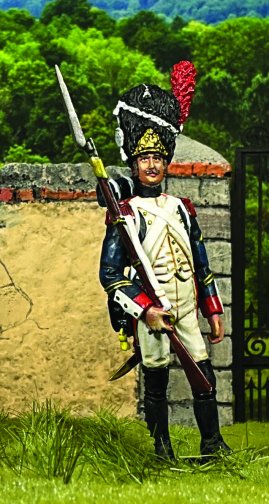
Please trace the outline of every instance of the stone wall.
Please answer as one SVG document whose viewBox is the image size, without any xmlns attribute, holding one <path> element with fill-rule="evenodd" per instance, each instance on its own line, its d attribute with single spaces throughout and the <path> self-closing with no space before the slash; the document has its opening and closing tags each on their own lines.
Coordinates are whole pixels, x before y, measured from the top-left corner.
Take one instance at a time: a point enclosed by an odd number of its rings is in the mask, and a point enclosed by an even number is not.
<svg viewBox="0 0 269 504">
<path fill-rule="evenodd" d="M 83 414 L 110 402 L 123 414 L 135 414 L 138 404 L 138 414 L 143 417 L 143 387 L 140 369 L 117 382 L 109 383 L 107 377 L 129 356 L 119 352 L 117 338 L 110 327 L 105 307 L 105 296 L 98 282 L 98 267 L 101 243 L 104 232 L 104 211 L 96 206 L 95 181 L 87 164 L 75 165 L 43 165 L 9 164 L 0 171 L 0 236 L 1 243 L 0 264 L 0 316 L 1 374 L 0 395 L 2 407 L 20 411 L 33 397 L 41 399 L 50 397 L 72 407 L 73 411 Z M 164 191 L 171 194 L 189 197 L 196 206 L 198 217 L 205 239 L 212 269 L 216 275 L 225 310 L 226 339 L 222 344 L 208 347 L 218 381 L 218 396 L 221 424 L 232 423 L 231 265 L 229 178 L 230 168 L 227 164 L 197 163 L 182 163 L 171 164 Z M 169 387 L 169 404 L 171 421 L 194 426 L 189 385 L 176 357 L 171 355 L 171 377 Z M 112 167 L 108 170 L 113 178 L 129 170 Z M 201 327 L 205 337 L 208 329 L 206 321 L 201 320 Z"/>
</svg>

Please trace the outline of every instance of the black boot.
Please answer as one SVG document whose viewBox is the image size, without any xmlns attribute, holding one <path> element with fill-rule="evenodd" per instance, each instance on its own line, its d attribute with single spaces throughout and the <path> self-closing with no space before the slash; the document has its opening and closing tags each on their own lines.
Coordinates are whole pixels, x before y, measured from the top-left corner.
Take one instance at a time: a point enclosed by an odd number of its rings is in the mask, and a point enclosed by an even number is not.
<svg viewBox="0 0 269 504">
<path fill-rule="evenodd" d="M 211 455 L 215 453 L 219 450 L 222 450 L 226 452 L 232 452 L 228 445 L 224 441 L 220 432 L 219 421 L 216 397 L 216 391 L 215 387 L 216 381 L 213 369 L 210 361 L 208 360 L 197 362 L 198 365 L 205 375 L 210 383 L 212 384 L 213 388 L 212 392 L 205 394 L 194 395 L 193 405 L 195 417 L 201 434 L 201 440 L 200 449 L 201 455 Z"/>
<path fill-rule="evenodd" d="M 148 368 L 144 366 L 142 368 L 144 373 L 145 385 L 144 408 L 145 406 L 145 419 L 151 435 L 155 440 L 155 452 L 159 458 L 170 460 L 175 460 L 175 459 L 169 435 L 168 424 L 168 406 L 166 394 L 169 376 L 168 368 Z"/>
</svg>

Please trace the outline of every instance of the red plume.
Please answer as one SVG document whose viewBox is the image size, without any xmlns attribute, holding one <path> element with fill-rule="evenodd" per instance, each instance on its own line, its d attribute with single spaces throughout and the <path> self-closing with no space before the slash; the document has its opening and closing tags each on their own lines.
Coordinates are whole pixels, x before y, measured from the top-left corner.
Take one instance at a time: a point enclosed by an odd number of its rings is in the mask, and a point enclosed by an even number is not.
<svg viewBox="0 0 269 504">
<path fill-rule="evenodd" d="M 196 70 L 194 66 L 191 62 L 187 61 L 181 61 L 174 65 L 171 74 L 171 80 L 172 90 L 174 95 L 177 99 L 180 105 L 181 112 L 179 122 L 182 125 L 189 116 L 189 111 L 195 87 L 195 83 Z"/>
</svg>

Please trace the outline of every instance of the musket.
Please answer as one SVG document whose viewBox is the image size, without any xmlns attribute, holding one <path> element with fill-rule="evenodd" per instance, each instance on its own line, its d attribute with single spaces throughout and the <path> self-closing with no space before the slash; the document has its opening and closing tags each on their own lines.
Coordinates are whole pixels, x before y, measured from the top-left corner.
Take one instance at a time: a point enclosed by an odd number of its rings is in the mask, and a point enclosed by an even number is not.
<svg viewBox="0 0 269 504">
<path fill-rule="evenodd" d="M 113 224 L 117 226 L 131 263 L 137 272 L 146 293 L 155 305 L 162 308 L 162 305 L 153 288 L 144 267 L 137 254 L 136 250 L 126 229 L 125 220 L 121 213 L 120 208 L 111 188 L 109 183 L 108 176 L 102 161 L 97 152 L 92 138 L 86 139 L 84 135 L 65 83 L 59 68 L 55 65 L 56 72 L 71 132 L 75 143 L 88 154 L 89 160 L 99 184 L 104 199 Z M 179 360 L 194 393 L 203 393 L 212 391 L 212 387 L 186 348 L 176 335 L 175 331 L 167 331 L 171 344 Z M 125 374 L 142 360 L 140 350 L 135 348 L 135 352 L 114 374 L 110 379 L 110 381 L 117 379 Z"/>
</svg>

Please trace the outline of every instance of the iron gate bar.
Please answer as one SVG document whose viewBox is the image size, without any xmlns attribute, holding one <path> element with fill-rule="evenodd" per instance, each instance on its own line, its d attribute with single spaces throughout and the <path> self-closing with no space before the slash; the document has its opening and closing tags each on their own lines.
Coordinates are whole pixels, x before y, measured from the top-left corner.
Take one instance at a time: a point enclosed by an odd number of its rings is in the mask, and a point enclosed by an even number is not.
<svg viewBox="0 0 269 504">
<path fill-rule="evenodd" d="M 261 285 L 262 279 L 262 213 L 263 209 L 262 186 L 262 161 L 259 155 L 258 162 L 258 171 L 259 175 L 258 182 L 259 180 L 258 189 L 258 246 L 257 267 L 258 285 Z M 262 298 L 261 300 L 262 291 L 258 289 L 258 326 L 261 327 L 262 319 Z"/>
<path fill-rule="evenodd" d="M 257 271 L 258 281 L 261 282 L 263 273 L 261 265 L 262 253 L 262 218 L 263 206 L 262 177 L 263 169 L 266 168 L 266 156 L 269 157 L 269 147 L 261 148 L 243 147 L 236 150 L 235 170 L 233 171 L 232 178 L 231 196 L 232 214 L 231 228 L 232 234 L 232 285 L 233 355 L 233 387 L 235 399 L 234 410 L 235 420 L 241 422 L 246 420 L 245 375 L 245 370 L 253 370 L 258 373 L 258 419 L 262 421 L 262 388 L 265 389 L 266 396 L 265 405 L 265 413 L 268 419 L 268 409 L 269 411 L 268 398 L 269 392 L 266 385 L 262 387 L 262 369 L 269 369 L 269 357 L 265 356 L 254 355 L 246 356 L 244 347 L 245 341 L 245 331 L 251 328 L 245 328 L 245 269 L 246 265 L 245 256 L 245 224 L 246 212 L 245 208 L 246 188 L 246 168 L 249 162 L 250 156 L 255 162 L 255 168 L 258 169 L 259 180 L 258 187 L 258 199 L 259 203 L 258 218 L 258 264 Z M 261 330 L 262 316 L 262 288 L 258 293 L 258 324 L 257 331 Z M 248 404 L 250 416 L 254 416 L 254 401 L 253 390 L 249 389 L 250 399 Z"/>
</svg>

